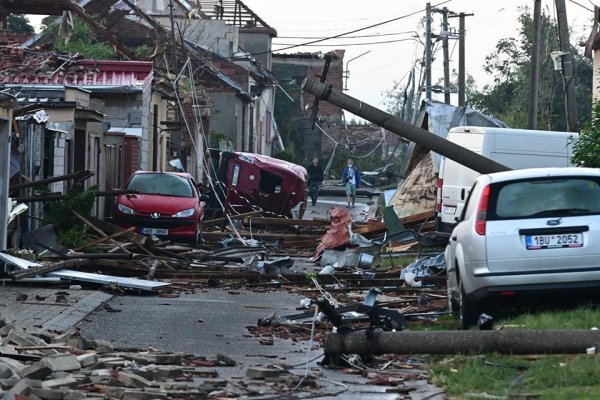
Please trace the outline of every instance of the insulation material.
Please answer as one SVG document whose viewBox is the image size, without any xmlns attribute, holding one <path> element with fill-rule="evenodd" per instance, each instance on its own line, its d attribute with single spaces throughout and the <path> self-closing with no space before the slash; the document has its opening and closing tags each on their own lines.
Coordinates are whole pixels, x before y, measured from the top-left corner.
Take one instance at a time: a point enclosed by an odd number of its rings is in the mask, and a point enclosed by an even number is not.
<svg viewBox="0 0 600 400">
<path fill-rule="evenodd" d="M 399 218 L 410 216 L 435 210 L 436 192 L 436 183 L 437 177 L 435 173 L 431 153 L 430 153 L 420 161 L 407 178 L 400 186 L 393 198 L 391 202 L 395 211 Z"/>
</svg>

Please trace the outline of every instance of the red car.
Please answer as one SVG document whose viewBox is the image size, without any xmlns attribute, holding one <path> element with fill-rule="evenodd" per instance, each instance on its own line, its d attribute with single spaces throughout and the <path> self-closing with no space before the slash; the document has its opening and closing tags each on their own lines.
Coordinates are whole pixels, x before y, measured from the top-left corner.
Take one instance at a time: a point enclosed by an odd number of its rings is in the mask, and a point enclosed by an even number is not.
<svg viewBox="0 0 600 400">
<path fill-rule="evenodd" d="M 136 171 L 130 178 L 125 189 L 137 190 L 136 194 L 124 194 L 117 197 L 113 214 L 116 222 L 121 226 L 126 227 L 136 226 L 136 232 L 145 235 L 153 235 L 183 240 L 196 245 L 200 238 L 204 213 L 204 206 L 208 196 L 200 194 L 194 180 L 190 174 L 184 173 L 143 171 Z"/>
</svg>

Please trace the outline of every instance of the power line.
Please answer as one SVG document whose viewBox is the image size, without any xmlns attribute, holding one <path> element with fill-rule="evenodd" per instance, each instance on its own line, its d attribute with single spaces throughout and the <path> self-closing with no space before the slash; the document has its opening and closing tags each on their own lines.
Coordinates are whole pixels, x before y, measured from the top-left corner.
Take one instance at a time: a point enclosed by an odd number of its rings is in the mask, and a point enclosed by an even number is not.
<svg viewBox="0 0 600 400">
<path fill-rule="evenodd" d="M 339 47 L 356 46 L 369 45 L 384 44 L 400 42 L 409 41 L 417 41 L 413 38 L 402 39 L 385 41 L 372 42 L 358 43 L 332 44 L 304 44 L 301 46 L 311 47 L 309 46 L 320 47 L 326 46 L 331 47 Z M 284 43 L 276 44 L 273 45 L 292 46 L 292 44 L 286 44 Z M 277 51 L 286 50 L 285 49 L 278 49 L 272 51 Z"/>
<path fill-rule="evenodd" d="M 292 45 L 278 50 L 276 51 L 281 51 L 290 49 L 298 47 L 306 46 L 328 40 L 344 36 L 358 32 L 372 28 L 383 25 L 403 19 L 422 13 L 425 10 L 423 9 L 417 11 L 375 24 L 374 24 L 347 32 L 332 36 L 327 38 L 310 41 L 302 44 Z M 253 53 L 252 56 L 270 53 L 273 51 L 264 51 L 266 52 Z M 442 5 L 451 1 L 452 0 L 446 0 L 442 2 L 435 5 L 435 7 Z"/>
<path fill-rule="evenodd" d="M 593 13 L 594 11 L 591 9 L 590 9 L 583 5 L 573 0 L 570 0 L 568 1 L 579 6 L 580 7 Z"/>
<path fill-rule="evenodd" d="M 358 35 L 341 37 L 340 39 L 361 38 L 377 37 L 390 36 L 412 33 L 418 33 L 415 31 L 403 31 L 405 32 L 387 33 L 378 34 L 370 35 Z M 279 36 L 273 39 L 281 39 L 326 39 L 326 37 L 320 36 Z"/>
</svg>

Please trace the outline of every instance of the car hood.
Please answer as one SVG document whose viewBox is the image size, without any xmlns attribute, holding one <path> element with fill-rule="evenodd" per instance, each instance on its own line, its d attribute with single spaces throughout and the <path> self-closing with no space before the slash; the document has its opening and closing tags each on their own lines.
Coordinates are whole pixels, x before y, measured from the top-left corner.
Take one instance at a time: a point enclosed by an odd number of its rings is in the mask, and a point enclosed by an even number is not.
<svg viewBox="0 0 600 400">
<path fill-rule="evenodd" d="M 131 208 L 139 213 L 146 213 L 157 212 L 166 215 L 171 215 L 183 210 L 193 208 L 197 208 L 198 204 L 198 200 L 194 198 L 172 196 L 145 194 L 137 194 L 133 195 L 120 195 L 117 202 Z"/>
</svg>

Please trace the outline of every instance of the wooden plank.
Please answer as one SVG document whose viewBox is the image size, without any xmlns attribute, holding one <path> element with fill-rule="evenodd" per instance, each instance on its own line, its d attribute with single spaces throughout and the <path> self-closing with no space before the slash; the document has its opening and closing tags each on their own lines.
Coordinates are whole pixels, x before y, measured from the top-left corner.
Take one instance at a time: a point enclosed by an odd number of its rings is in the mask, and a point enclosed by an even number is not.
<svg viewBox="0 0 600 400">
<path fill-rule="evenodd" d="M 302 226 L 326 226 L 330 224 L 330 221 L 320 220 L 304 220 L 298 219 L 276 218 L 258 217 L 254 218 L 252 217 L 248 217 L 244 219 L 248 221 L 253 225 L 285 226 L 293 226 L 297 225 Z"/>
<path fill-rule="evenodd" d="M 229 222 L 229 218 L 233 220 L 242 219 L 246 217 L 248 217 L 262 215 L 263 211 L 259 210 L 260 211 L 254 211 L 246 213 L 235 215 L 230 215 L 228 219 L 227 217 L 219 218 L 211 220 L 205 221 L 203 223 L 204 226 L 208 226 L 224 222 Z"/>
<path fill-rule="evenodd" d="M 429 211 L 413 215 L 400 218 L 400 221 L 405 225 L 417 222 L 425 221 L 426 220 L 434 217 L 435 216 L 435 212 L 436 211 L 433 210 Z"/>
<path fill-rule="evenodd" d="M 74 215 L 83 222 L 103 237 L 107 237 L 108 236 L 106 233 L 86 219 L 77 212 L 75 210 L 71 210 Z M 108 239 L 112 242 L 121 248 L 121 250 L 122 250 L 127 253 L 131 253 L 130 251 L 125 248 L 119 243 L 117 242 L 113 239 Z"/>
<path fill-rule="evenodd" d="M 131 227 L 121 232 L 114 233 L 110 235 L 103 237 L 87 243 L 77 247 L 72 250 L 76 251 L 79 251 L 89 247 L 97 245 L 123 235 L 130 232 L 135 231 L 135 227 Z"/>
</svg>

